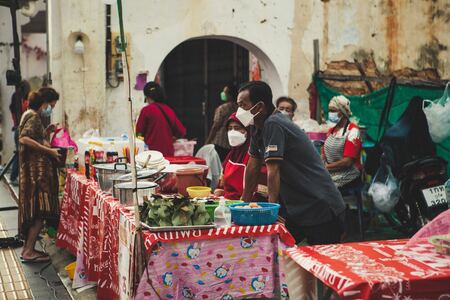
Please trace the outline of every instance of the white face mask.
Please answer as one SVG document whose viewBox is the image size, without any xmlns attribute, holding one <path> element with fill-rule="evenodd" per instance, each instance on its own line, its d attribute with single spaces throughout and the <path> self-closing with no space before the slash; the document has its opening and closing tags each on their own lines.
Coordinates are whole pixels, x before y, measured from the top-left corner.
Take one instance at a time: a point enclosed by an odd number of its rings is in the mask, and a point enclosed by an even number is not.
<svg viewBox="0 0 450 300">
<path fill-rule="evenodd" d="M 238 131 L 234 130 L 230 130 L 229 132 L 228 130 L 228 138 L 230 146 L 235 147 L 239 146 L 245 143 L 246 139 L 246 134 L 244 134 Z"/>
<path fill-rule="evenodd" d="M 282 114 L 290 117 L 290 116 L 289 112 L 288 112 L 284 110 L 280 110 L 278 111 Z"/>
<path fill-rule="evenodd" d="M 259 112 L 254 115 L 251 112 L 251 110 L 258 104 L 256 104 L 249 110 L 244 110 L 243 108 L 239 107 L 236 113 L 236 116 L 241 123 L 246 127 L 251 126 L 249 125 L 254 125 L 254 117 L 258 115 L 259 113 Z"/>
</svg>

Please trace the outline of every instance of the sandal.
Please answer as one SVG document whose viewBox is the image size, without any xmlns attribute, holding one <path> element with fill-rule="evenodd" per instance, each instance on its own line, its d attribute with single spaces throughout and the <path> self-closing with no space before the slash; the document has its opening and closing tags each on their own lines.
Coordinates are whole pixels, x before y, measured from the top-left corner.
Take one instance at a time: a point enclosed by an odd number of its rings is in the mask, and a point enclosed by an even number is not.
<svg viewBox="0 0 450 300">
<path fill-rule="evenodd" d="M 28 259 L 23 257 L 20 258 L 22 263 L 26 264 L 27 263 L 43 263 L 48 262 L 50 261 L 50 257 L 46 255 L 42 255 L 32 258 Z"/>
</svg>

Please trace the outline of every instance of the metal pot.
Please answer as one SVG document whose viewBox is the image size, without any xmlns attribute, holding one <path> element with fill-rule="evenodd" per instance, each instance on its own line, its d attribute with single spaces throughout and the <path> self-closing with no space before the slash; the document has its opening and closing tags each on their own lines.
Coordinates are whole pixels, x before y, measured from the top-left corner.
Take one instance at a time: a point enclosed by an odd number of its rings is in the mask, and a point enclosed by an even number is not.
<svg viewBox="0 0 450 300">
<path fill-rule="evenodd" d="M 120 203 L 129 206 L 135 205 L 133 200 L 135 187 L 132 182 L 124 182 L 126 183 L 121 183 L 114 186 L 115 190 L 118 192 L 118 196 Z M 140 205 L 143 204 L 144 198 L 146 197 L 150 198 L 155 191 L 157 184 L 153 182 L 143 181 L 137 181 L 137 191 L 138 201 Z"/>
<path fill-rule="evenodd" d="M 119 175 L 122 175 L 130 172 L 128 168 L 126 163 L 103 163 L 99 164 L 94 164 L 93 166 L 96 171 L 96 176 L 101 189 L 106 192 L 112 193 L 113 179 Z"/>
<path fill-rule="evenodd" d="M 131 172 L 126 174 L 122 174 L 113 178 L 113 195 L 115 198 L 119 198 L 119 193 L 115 186 L 122 183 L 131 182 L 132 180 L 132 176 Z M 159 170 L 151 169 L 144 169 L 146 170 L 141 170 L 137 171 L 137 180 L 146 181 L 151 181 L 151 179 L 155 174 L 159 173 Z"/>
</svg>

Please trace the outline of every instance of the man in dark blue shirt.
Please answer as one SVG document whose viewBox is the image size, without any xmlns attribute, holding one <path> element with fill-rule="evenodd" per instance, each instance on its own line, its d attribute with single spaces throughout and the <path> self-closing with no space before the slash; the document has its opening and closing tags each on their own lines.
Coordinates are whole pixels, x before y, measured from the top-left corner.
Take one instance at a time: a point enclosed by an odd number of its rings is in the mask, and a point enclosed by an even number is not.
<svg viewBox="0 0 450 300">
<path fill-rule="evenodd" d="M 238 105 L 237 118 L 246 126 L 253 125 L 251 143 L 249 151 L 250 157 L 246 168 L 243 200 L 250 200 L 257 184 L 258 172 L 262 163 L 266 162 L 268 173 L 268 187 L 269 201 L 281 204 L 281 213 L 286 220 L 286 226 L 299 244 L 305 237 L 309 244 L 326 244 L 339 242 L 343 233 L 345 205 L 341 195 L 332 180 L 307 135 L 286 116 L 277 111 L 274 112 L 271 89 L 266 83 L 259 81 L 244 84 L 240 89 L 237 101 Z"/>
</svg>

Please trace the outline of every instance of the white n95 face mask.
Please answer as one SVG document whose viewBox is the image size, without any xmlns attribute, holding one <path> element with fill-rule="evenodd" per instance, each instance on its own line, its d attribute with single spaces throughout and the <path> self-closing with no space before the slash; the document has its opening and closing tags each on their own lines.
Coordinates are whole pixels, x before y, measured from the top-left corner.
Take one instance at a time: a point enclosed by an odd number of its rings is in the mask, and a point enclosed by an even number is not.
<svg viewBox="0 0 450 300">
<path fill-rule="evenodd" d="M 244 110 L 243 108 L 239 107 L 236 113 L 236 116 L 241 123 L 246 127 L 251 126 L 249 125 L 254 125 L 254 117 L 259 114 L 259 112 L 254 115 L 251 112 L 251 111 L 258 103 L 248 110 Z"/>
<path fill-rule="evenodd" d="M 235 147 L 239 146 L 245 143 L 246 139 L 246 135 L 238 131 L 234 130 L 230 130 L 229 132 L 228 130 L 228 138 L 230 146 Z"/>
</svg>

